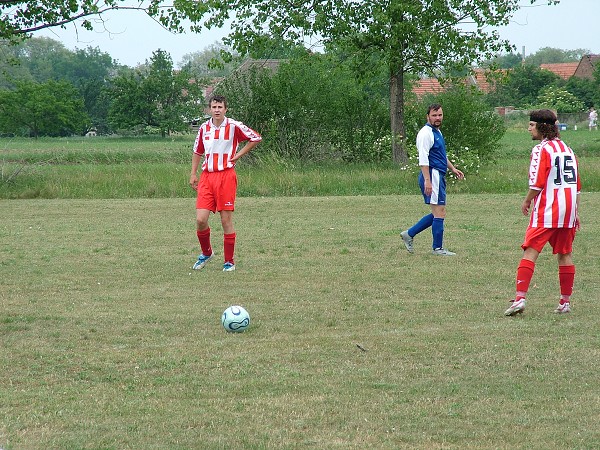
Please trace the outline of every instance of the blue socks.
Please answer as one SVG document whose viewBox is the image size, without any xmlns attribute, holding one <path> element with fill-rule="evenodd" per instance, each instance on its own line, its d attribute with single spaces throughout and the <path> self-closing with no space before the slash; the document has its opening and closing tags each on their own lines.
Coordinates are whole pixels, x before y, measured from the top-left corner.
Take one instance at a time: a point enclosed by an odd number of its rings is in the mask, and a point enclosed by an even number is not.
<svg viewBox="0 0 600 450">
<path fill-rule="evenodd" d="M 432 227 L 433 243 L 433 249 L 439 248 L 443 247 L 444 218 L 434 218 L 433 214 L 430 214 L 423 217 L 414 225 L 408 229 L 408 233 L 410 237 L 414 237 L 421 232 L 430 227 Z"/>
<path fill-rule="evenodd" d="M 433 245 L 433 249 L 442 248 L 443 246 L 444 218 L 434 218 L 432 225 Z"/>
<path fill-rule="evenodd" d="M 433 222 L 434 218 L 433 214 L 429 214 L 421 218 L 416 224 L 411 227 L 408 231 L 409 236 L 413 237 L 431 226 Z"/>
</svg>

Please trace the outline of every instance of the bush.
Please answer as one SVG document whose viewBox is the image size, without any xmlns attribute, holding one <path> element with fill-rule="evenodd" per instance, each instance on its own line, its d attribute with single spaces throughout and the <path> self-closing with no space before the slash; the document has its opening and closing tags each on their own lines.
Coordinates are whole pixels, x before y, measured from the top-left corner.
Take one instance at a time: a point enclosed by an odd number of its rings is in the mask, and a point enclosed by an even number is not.
<svg viewBox="0 0 600 450">
<path fill-rule="evenodd" d="M 583 111 L 585 108 L 583 102 L 581 101 L 574 95 L 568 91 L 566 89 L 554 86 L 549 86 L 542 89 L 537 99 L 540 106 L 541 107 L 554 110 L 561 113 L 573 113 Z"/>
<path fill-rule="evenodd" d="M 231 117 L 244 122 L 261 133 L 264 139 L 262 148 L 285 156 L 313 162 L 332 158 L 347 161 L 381 161 L 382 155 L 373 150 L 375 141 L 389 132 L 389 109 L 386 99 L 366 82 L 357 80 L 349 65 L 325 55 L 313 54 L 304 57 L 282 62 L 275 74 L 263 69 L 258 68 L 236 73 L 218 87 L 218 91 L 229 98 Z"/>
<path fill-rule="evenodd" d="M 448 155 L 452 155 L 458 162 L 459 168 L 466 173 L 461 162 L 465 162 L 470 173 L 481 164 L 495 160 L 497 153 L 498 143 L 506 131 L 506 127 L 503 118 L 489 108 L 480 92 L 473 88 L 457 85 L 440 94 L 427 96 L 417 103 L 417 108 L 407 108 L 407 124 L 418 124 L 418 126 L 407 126 L 407 139 L 413 142 L 416 138 L 416 134 L 425 122 L 428 104 L 439 103 L 443 106 L 444 118 L 441 129 L 446 142 Z M 420 117 L 414 117 L 417 112 Z"/>
</svg>

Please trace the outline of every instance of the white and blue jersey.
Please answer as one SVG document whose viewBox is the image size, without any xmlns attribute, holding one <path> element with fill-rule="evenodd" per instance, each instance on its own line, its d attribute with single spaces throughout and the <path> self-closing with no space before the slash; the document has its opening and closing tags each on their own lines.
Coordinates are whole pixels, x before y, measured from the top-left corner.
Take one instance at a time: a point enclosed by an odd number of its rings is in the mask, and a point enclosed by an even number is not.
<svg viewBox="0 0 600 450">
<path fill-rule="evenodd" d="M 432 194 L 429 196 L 425 195 L 424 186 L 424 178 L 422 173 L 419 174 L 419 184 L 426 204 L 446 205 L 446 184 L 445 175 L 448 167 L 445 141 L 440 130 L 431 126 L 430 124 L 426 124 L 419 132 L 416 139 L 416 144 L 418 151 L 420 166 L 428 166 L 432 185 Z"/>
<path fill-rule="evenodd" d="M 433 127 L 429 124 L 426 124 L 419 132 L 416 139 L 416 145 L 418 150 L 419 160 L 419 165 L 437 169 L 441 173 L 445 174 L 447 170 L 447 158 L 445 141 L 440 130 Z"/>
</svg>

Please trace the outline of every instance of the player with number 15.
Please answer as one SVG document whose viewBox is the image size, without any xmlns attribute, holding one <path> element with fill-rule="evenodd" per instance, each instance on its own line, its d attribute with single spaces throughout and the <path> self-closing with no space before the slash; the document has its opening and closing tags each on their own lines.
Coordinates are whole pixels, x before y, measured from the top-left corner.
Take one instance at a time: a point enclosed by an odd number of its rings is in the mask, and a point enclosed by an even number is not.
<svg viewBox="0 0 600 450">
<path fill-rule="evenodd" d="M 531 111 L 528 130 L 534 140 L 542 141 L 532 149 L 529 172 L 529 190 L 520 208 L 524 215 L 531 215 L 522 248 L 524 252 L 518 267 L 516 279 L 516 295 L 510 307 L 505 311 L 505 315 L 512 316 L 523 312 L 526 304 L 525 298 L 534 272 L 536 260 L 546 243 L 550 244 L 558 259 L 558 269 L 560 292 L 559 306 L 553 312 L 561 314 L 571 312 L 570 298 L 573 290 L 575 274 L 575 267 L 572 256 L 572 249 L 576 231 L 579 229 L 579 195 L 581 187 L 576 156 L 571 148 L 560 139 L 556 115 L 549 109 Z"/>
</svg>

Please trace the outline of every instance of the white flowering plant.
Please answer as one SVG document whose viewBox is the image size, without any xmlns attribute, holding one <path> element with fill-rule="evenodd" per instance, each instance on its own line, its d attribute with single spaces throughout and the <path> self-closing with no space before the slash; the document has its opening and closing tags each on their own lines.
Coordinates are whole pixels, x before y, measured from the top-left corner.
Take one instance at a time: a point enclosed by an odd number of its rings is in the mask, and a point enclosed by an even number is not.
<svg viewBox="0 0 600 450">
<path fill-rule="evenodd" d="M 448 158 L 457 169 L 461 170 L 464 174 L 465 178 L 469 175 L 478 175 L 481 167 L 481 159 L 478 152 L 466 146 L 462 147 L 458 152 L 447 151 Z M 457 177 L 452 172 L 448 172 L 448 182 L 453 183 L 457 182 Z"/>
<path fill-rule="evenodd" d="M 459 151 L 447 150 L 447 154 L 448 158 L 456 168 L 462 171 L 466 175 L 478 175 L 481 167 L 481 159 L 478 152 L 466 146 L 457 149 Z M 420 168 L 418 158 L 418 153 L 416 145 L 408 145 L 406 146 L 408 153 L 408 162 L 400 166 L 400 170 L 407 171 L 416 175 L 420 172 Z M 457 178 L 452 172 L 448 172 L 447 178 L 450 183 L 456 182 Z"/>
</svg>

